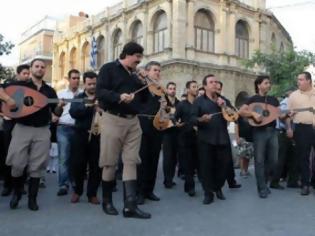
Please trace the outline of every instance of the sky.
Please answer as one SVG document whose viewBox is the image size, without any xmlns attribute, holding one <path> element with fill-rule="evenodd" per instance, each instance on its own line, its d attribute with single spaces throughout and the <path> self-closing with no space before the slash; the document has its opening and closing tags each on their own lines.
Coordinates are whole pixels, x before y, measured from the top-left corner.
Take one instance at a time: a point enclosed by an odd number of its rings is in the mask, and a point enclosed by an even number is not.
<svg viewBox="0 0 315 236">
<path fill-rule="evenodd" d="M 18 44 L 20 42 L 21 34 L 30 27 L 47 15 L 61 19 L 68 14 L 77 15 L 79 11 L 83 11 L 91 15 L 99 13 L 108 6 L 110 6 L 121 1 L 121 0 L 41 0 L 29 0 L 25 1 L 17 0 L 4 0 L 6 1 L 0 15 L 0 32 L 4 37 L 6 41 L 10 41 L 16 45 L 11 54 L 7 56 L 1 56 L 0 61 L 3 65 L 10 66 L 18 64 L 19 57 Z M 267 4 L 267 8 L 270 8 L 278 19 L 290 34 L 297 49 L 300 50 L 306 49 L 315 52 L 315 32 L 313 23 L 315 20 L 315 0 L 266 0 Z"/>
</svg>

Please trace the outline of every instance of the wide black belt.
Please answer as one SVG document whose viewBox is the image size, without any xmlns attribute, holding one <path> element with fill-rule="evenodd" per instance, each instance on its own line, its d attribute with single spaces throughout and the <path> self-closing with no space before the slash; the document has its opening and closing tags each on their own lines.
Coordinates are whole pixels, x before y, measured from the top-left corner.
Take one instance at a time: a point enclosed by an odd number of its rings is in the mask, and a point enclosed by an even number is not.
<svg viewBox="0 0 315 236">
<path fill-rule="evenodd" d="M 119 117 L 130 119 L 134 118 L 136 115 L 132 114 L 126 114 L 111 110 L 107 110 L 108 113 Z"/>
</svg>

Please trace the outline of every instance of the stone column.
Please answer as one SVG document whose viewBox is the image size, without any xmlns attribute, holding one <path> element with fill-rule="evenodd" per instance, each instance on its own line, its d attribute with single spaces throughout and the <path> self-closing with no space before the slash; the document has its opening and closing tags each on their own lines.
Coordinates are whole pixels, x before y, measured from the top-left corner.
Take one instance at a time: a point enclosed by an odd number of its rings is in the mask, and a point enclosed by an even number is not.
<svg viewBox="0 0 315 236">
<path fill-rule="evenodd" d="M 188 22 L 186 35 L 187 41 L 186 45 L 187 51 L 187 59 L 192 60 L 196 59 L 195 58 L 195 52 L 194 54 L 195 45 L 195 40 L 194 21 L 194 2 L 193 0 L 189 0 L 188 3 L 187 12 L 187 24 Z"/>
<path fill-rule="evenodd" d="M 186 0 L 173 0 L 172 15 L 172 37 L 171 44 L 173 56 L 173 58 L 185 58 L 186 36 L 186 29 L 187 13 Z"/>
</svg>

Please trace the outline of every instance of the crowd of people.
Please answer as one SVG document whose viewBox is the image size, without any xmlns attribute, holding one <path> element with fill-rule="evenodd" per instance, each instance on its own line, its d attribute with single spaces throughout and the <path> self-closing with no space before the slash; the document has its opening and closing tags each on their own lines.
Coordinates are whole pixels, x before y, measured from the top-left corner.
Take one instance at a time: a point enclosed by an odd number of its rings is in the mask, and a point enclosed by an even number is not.
<svg viewBox="0 0 315 236">
<path fill-rule="evenodd" d="M 57 92 L 43 80 L 46 68 L 45 61 L 35 58 L 30 65 L 22 65 L 17 68 L 17 77 L 2 84 L 0 90 L 0 97 L 3 104 L 13 110 L 20 105 L 6 93 L 6 88 L 16 85 L 28 87 L 52 99 L 60 98 L 58 103 L 49 103 L 34 113 L 27 116 L 13 119 L 3 114 L 1 145 L 3 186 L 2 197 L 11 195 L 10 208 L 16 209 L 23 194 L 28 193 L 28 206 L 30 210 L 38 210 L 37 197 L 40 185 L 46 171 L 59 174 L 57 196 L 64 196 L 71 192 L 71 203 L 78 203 L 84 192 L 84 184 L 86 179 L 86 194 L 91 204 L 101 204 L 104 212 L 108 215 L 119 215 L 118 211 L 114 205 L 113 194 L 116 188 L 117 177 L 122 179 L 124 200 L 123 216 L 144 219 L 151 218 L 151 214 L 143 211 L 138 207 L 148 201 L 159 201 L 155 188 L 160 152 L 163 153 L 164 188 L 171 189 L 177 184 L 174 180 L 176 174 L 184 180 L 184 192 L 190 197 L 194 197 L 196 193 L 195 183 L 197 179 L 201 183 L 204 194 L 203 204 L 207 205 L 214 202 L 214 198 L 226 200 L 222 189 L 225 183 L 231 188 L 241 188 L 235 177 L 231 138 L 228 131 L 229 122 L 223 114 L 233 112 L 238 118 L 235 122 L 235 138 L 237 145 L 237 153 L 240 158 L 241 176 L 246 177 L 250 175 L 248 167 L 253 156 L 258 194 L 260 198 L 267 198 L 271 189 L 285 189 L 280 183 L 280 179 L 286 179 L 287 187 L 301 188 L 301 195 L 309 195 L 312 176 L 310 165 L 311 148 L 315 146 L 315 91 L 312 85 L 311 75 L 307 72 L 301 72 L 297 79 L 298 90 L 287 93 L 285 98 L 279 103 L 278 98 L 268 95 L 271 88 L 271 78 L 266 75 L 258 75 L 254 83 L 256 94 L 248 99 L 241 107 L 235 108 L 227 98 L 221 94 L 223 85 L 214 74 L 205 75 L 200 87 L 195 79 L 186 82 L 185 91 L 180 100 L 176 98 L 176 84 L 169 81 L 164 89 L 161 74 L 161 64 L 156 61 L 150 61 L 143 67 L 139 67 L 143 56 L 143 47 L 135 42 L 125 44 L 118 60 L 103 64 L 98 74 L 91 71 L 85 72 L 81 75 L 80 71 L 72 68 L 68 73 L 69 88 Z M 281 110 L 277 118 L 263 125 L 259 125 L 269 114 L 268 106 Z M 264 104 L 262 113 L 252 109 L 253 104 Z M 83 102 L 65 102 L 65 99 L 81 98 Z M 100 184 L 102 191 L 102 201 L 98 198 L 97 194 Z M 257 125 L 250 125 L 249 120 L 254 120 Z M 23 189 L 27 181 L 29 190 Z M 83 78 L 83 86 L 80 86 L 80 78 Z"/>
</svg>

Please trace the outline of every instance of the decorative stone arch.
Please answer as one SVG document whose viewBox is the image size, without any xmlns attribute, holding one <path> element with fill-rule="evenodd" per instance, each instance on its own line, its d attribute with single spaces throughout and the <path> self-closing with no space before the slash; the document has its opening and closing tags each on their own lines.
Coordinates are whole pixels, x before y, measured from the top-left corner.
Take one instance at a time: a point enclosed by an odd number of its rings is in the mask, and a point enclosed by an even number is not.
<svg viewBox="0 0 315 236">
<path fill-rule="evenodd" d="M 167 22 L 169 21 L 170 14 L 168 10 L 164 7 L 160 7 L 160 5 L 157 9 L 150 14 L 148 20 L 149 18 L 148 30 L 152 32 L 154 29 L 154 25 L 158 16 L 162 13 L 165 13 L 166 14 Z M 168 25 L 169 27 L 169 24 Z"/>
<path fill-rule="evenodd" d="M 274 32 L 272 32 L 270 40 L 270 45 L 271 49 L 276 49 L 277 42 L 276 35 Z"/>
<path fill-rule="evenodd" d="M 77 59 L 78 58 L 77 55 L 77 49 L 76 47 L 72 47 L 70 51 L 69 57 L 70 69 L 76 69 L 78 68 Z"/>
<path fill-rule="evenodd" d="M 81 49 L 81 72 L 83 73 L 87 71 L 90 67 L 90 43 L 87 41 L 85 41 L 82 46 Z"/>
<path fill-rule="evenodd" d="M 245 103 L 249 96 L 248 92 L 244 91 L 242 91 L 238 93 L 235 100 L 235 107 L 238 108 L 239 108 Z"/>
<path fill-rule="evenodd" d="M 280 52 L 284 52 L 285 49 L 284 44 L 285 43 L 281 42 L 279 49 Z"/>
<path fill-rule="evenodd" d="M 250 46 L 250 26 L 247 20 L 240 19 L 236 21 L 234 29 L 235 31 L 235 55 L 242 58 L 249 58 Z"/>
<path fill-rule="evenodd" d="M 119 56 L 122 50 L 123 46 L 123 32 L 121 28 L 116 28 L 113 32 L 111 37 L 112 41 L 111 39 L 112 57 L 113 59 L 117 59 Z"/>
<path fill-rule="evenodd" d="M 194 17 L 194 38 L 195 36 L 194 42 L 195 48 L 198 50 L 208 52 L 214 52 L 215 50 L 215 23 L 214 18 L 215 18 L 213 14 L 209 9 L 203 8 L 199 8 L 199 10 L 195 12 Z"/>
<path fill-rule="evenodd" d="M 65 61 L 66 53 L 63 51 L 62 51 L 59 56 L 59 70 L 60 74 L 59 72 L 60 79 L 63 79 L 64 78 L 66 74 L 65 73 Z"/>
<path fill-rule="evenodd" d="M 248 31 L 249 38 L 252 38 L 250 37 L 252 34 L 252 28 L 253 28 L 251 24 L 250 19 L 248 19 L 244 17 L 241 17 L 237 18 L 235 22 L 234 29 L 235 29 L 238 22 L 241 21 L 245 23 L 247 31 Z"/>
<path fill-rule="evenodd" d="M 218 21 L 218 17 L 216 16 L 215 11 L 212 7 L 206 5 L 202 6 L 198 6 L 198 7 L 194 9 L 194 18 L 199 11 L 203 11 L 207 12 L 210 16 L 213 22 L 214 26 L 216 26 Z"/>
<path fill-rule="evenodd" d="M 101 34 L 100 33 L 96 39 L 97 52 L 96 61 L 96 68 L 99 69 L 105 62 L 105 50 L 106 48 L 105 37 Z"/>
<path fill-rule="evenodd" d="M 140 44 L 141 45 L 143 45 L 144 40 L 144 26 L 143 22 L 139 19 L 135 19 L 131 24 L 129 28 L 128 38 Z"/>
<path fill-rule="evenodd" d="M 168 35 L 167 35 L 170 30 L 170 28 L 168 22 L 168 17 L 167 12 L 161 9 L 155 12 L 152 17 L 150 23 L 150 29 L 152 29 L 153 37 L 153 52 L 158 53 L 156 52 L 161 52 L 166 48 L 168 47 L 169 41 Z"/>
</svg>

